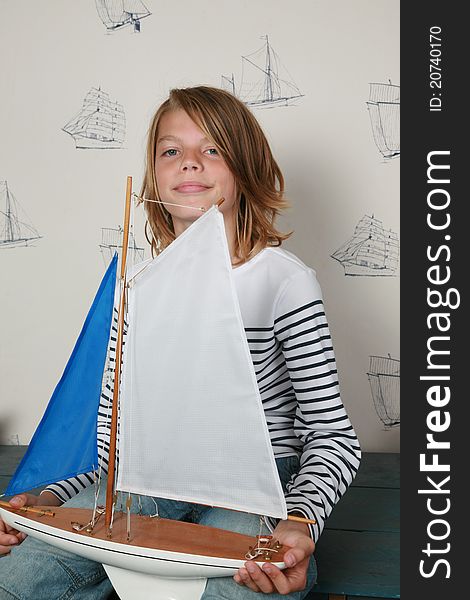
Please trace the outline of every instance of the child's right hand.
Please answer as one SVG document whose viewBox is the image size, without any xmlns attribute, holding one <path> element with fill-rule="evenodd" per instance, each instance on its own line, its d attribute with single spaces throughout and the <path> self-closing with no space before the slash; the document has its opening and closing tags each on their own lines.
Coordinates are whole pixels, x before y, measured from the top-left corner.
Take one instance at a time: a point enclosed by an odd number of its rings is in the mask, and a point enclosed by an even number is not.
<svg viewBox="0 0 470 600">
<path fill-rule="evenodd" d="M 23 533 L 9 526 L 0 517 L 0 556 L 8 554 L 12 548 L 22 542 L 27 536 Z M 15 508 L 20 508 L 26 505 L 32 506 L 39 504 L 39 498 L 31 494 L 20 494 L 10 499 L 9 503 Z"/>
</svg>

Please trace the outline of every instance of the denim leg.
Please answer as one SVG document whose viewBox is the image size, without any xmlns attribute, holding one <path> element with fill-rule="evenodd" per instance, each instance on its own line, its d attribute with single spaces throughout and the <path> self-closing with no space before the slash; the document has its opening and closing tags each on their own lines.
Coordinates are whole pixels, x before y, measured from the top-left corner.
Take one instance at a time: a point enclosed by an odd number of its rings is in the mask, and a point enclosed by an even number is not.
<svg viewBox="0 0 470 600">
<path fill-rule="evenodd" d="M 30 537 L 28 537 L 23 543 L 13 549 L 10 554 L 0 559 L 0 600 L 7 600 L 102 600 L 108 598 L 113 589 L 101 564 L 96 563 L 59 549 Z"/>
<path fill-rule="evenodd" d="M 271 600 L 300 600 L 306 596 L 315 583 L 317 571 L 313 555 L 310 559 L 307 580 L 307 585 L 304 591 L 286 595 L 274 594 L 262 594 L 254 592 L 245 586 L 240 586 L 230 577 L 208 579 L 205 591 L 200 600 L 248 600 L 255 599 L 260 600 L 264 598 Z M 254 515 L 220 509 L 212 509 L 205 513 L 199 522 L 206 525 L 247 534 L 254 537 L 260 533 L 260 518 Z M 261 533 L 268 533 L 267 527 L 263 524 Z"/>
</svg>

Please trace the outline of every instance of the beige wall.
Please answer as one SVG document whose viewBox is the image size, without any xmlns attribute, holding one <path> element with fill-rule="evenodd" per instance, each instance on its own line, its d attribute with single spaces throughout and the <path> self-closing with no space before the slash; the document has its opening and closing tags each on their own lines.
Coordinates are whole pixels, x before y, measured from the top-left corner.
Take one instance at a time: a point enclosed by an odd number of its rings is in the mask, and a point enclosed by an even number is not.
<svg viewBox="0 0 470 600">
<path fill-rule="evenodd" d="M 366 214 L 374 214 L 388 228 L 399 233 L 399 159 L 384 162 L 373 141 L 367 108 L 370 81 L 399 83 L 399 1 L 390 0 L 255 0 L 145 1 L 153 15 L 143 20 L 140 35 L 125 29 L 107 35 L 93 3 L 68 0 L 0 0 L 0 53 L 2 86 L 0 120 L 0 180 L 5 180 L 43 237 L 31 248 L 0 249 L 1 294 L 0 299 L 0 433 L 4 444 L 17 434 L 21 443 L 28 443 L 68 358 L 104 269 L 98 246 L 102 227 L 116 227 L 122 219 L 126 175 L 133 175 L 136 191 L 141 183 L 145 135 L 149 117 L 171 87 L 203 83 L 220 86 L 220 74 L 241 75 L 240 57 L 261 47 L 265 33 L 304 95 L 295 106 L 256 111 L 284 172 L 292 208 L 282 222 L 296 234 L 285 246 L 317 271 L 323 289 L 336 352 L 344 401 L 365 451 L 398 451 L 399 429 L 384 431 L 373 405 L 368 379 L 369 356 L 375 354 L 399 358 L 399 277 L 345 277 L 343 267 L 329 256 L 350 237 L 358 220 Z M 117 150 L 76 150 L 72 138 L 60 129 L 79 109 L 85 94 L 93 86 L 100 86 L 125 107 L 127 130 L 124 148 Z M 144 245 L 141 214 L 136 216 L 136 237 Z"/>
</svg>

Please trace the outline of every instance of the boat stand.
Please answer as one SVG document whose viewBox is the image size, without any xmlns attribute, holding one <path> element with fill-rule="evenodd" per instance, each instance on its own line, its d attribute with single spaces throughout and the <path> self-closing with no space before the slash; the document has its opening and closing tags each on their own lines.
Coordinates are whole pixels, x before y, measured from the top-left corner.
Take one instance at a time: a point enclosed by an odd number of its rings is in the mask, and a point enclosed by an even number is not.
<svg viewBox="0 0 470 600">
<path fill-rule="evenodd" d="M 103 565 L 110 580 L 116 592 L 121 600 L 200 600 L 206 586 L 207 579 L 203 578 L 197 579 L 185 579 L 165 578 L 149 574 L 131 571 L 117 567 L 107 565 Z"/>
</svg>

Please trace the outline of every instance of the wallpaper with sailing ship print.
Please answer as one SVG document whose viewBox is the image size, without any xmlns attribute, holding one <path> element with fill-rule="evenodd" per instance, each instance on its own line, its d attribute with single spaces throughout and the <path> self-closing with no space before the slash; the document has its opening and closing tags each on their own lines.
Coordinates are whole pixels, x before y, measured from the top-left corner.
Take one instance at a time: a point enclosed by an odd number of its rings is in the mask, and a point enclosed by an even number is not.
<svg viewBox="0 0 470 600">
<path fill-rule="evenodd" d="M 252 109 L 269 141 L 285 178 L 287 199 L 291 205 L 281 229 L 295 233 L 283 246 L 317 271 L 335 335 L 335 348 L 345 404 L 365 450 L 396 451 L 398 447 L 396 403 L 398 397 L 396 372 L 388 373 L 398 359 L 400 238 L 399 227 L 400 107 L 399 62 L 399 10 L 387 0 L 330 3 L 325 0 L 299 0 L 291 11 L 283 0 L 260 0 L 255 3 L 206 0 L 174 3 L 155 0 L 97 0 L 84 3 L 3 3 L 0 12 L 0 38 L 5 47 L 15 52 L 15 63 L 4 65 L 2 140 L 5 150 L 0 158 L 0 251 L 0 258 L 11 271 L 8 287 L 12 294 L 0 298 L 2 314 L 18 314 L 7 323 L 5 333 L 12 355 L 33 361 L 17 333 L 26 327 L 44 339 L 43 323 L 52 321 L 52 309 L 42 297 L 38 301 L 45 321 L 33 322 L 22 281 L 34 284 L 46 265 L 62 273 L 64 288 L 74 292 L 71 303 L 93 288 L 96 276 L 114 253 L 122 251 L 121 200 L 126 175 L 133 175 L 135 191 L 141 186 L 146 133 L 151 115 L 171 88 L 202 84 L 223 87 Z M 49 398 L 50 370 L 64 364 L 58 350 L 51 349 L 50 362 L 34 385 L 5 364 L 5 393 L 14 396 L 20 380 L 22 398 Z M 151 256 L 143 229 L 146 217 L 137 213 L 129 252 L 135 262 Z M 34 425 L 12 408 L 10 436 L 18 434 L 21 443 L 26 443 Z M 79 285 L 67 266 L 92 263 Z M 379 408 L 381 402 L 390 416 L 389 425 Z M 12 22 L 21 23 L 21 33 L 10 26 Z M 384 360 L 368 365 L 374 356 Z M 382 51 L 376 52 L 378 35 Z"/>
</svg>

